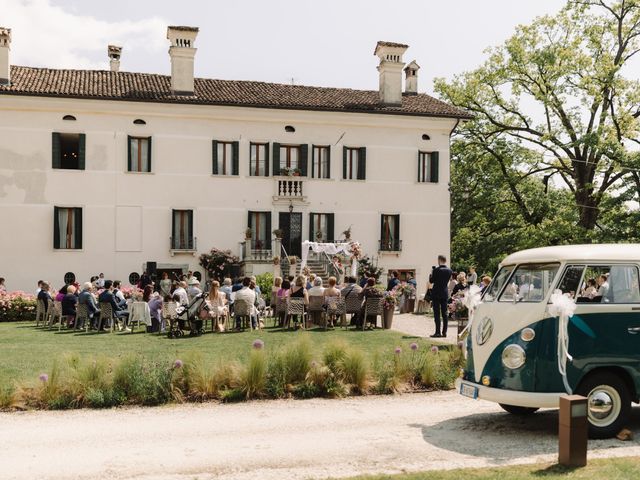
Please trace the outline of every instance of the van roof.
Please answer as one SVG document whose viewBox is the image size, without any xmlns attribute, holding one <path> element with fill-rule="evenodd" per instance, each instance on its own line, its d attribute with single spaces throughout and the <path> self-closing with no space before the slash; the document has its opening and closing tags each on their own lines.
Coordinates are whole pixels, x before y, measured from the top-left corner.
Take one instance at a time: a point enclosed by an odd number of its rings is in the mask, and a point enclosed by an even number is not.
<svg viewBox="0 0 640 480">
<path fill-rule="evenodd" d="M 520 251 L 507 256 L 501 263 L 501 265 L 524 263 L 531 263 L 561 261 L 640 261 L 640 244 L 587 244 L 583 245 L 568 245 L 537 248 Z"/>
</svg>

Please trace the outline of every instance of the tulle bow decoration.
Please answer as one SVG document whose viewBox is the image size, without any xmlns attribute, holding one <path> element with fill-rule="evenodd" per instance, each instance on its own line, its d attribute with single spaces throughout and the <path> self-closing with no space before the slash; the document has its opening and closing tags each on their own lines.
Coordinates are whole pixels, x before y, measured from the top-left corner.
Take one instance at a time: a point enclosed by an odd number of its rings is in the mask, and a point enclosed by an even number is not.
<svg viewBox="0 0 640 480">
<path fill-rule="evenodd" d="M 550 315 L 559 317 L 557 352 L 558 370 L 562 377 L 566 392 L 571 394 L 572 390 L 568 382 L 566 368 L 566 362 L 574 360 L 569 353 L 569 345 L 568 326 L 569 320 L 573 315 L 576 309 L 576 305 L 569 295 L 565 295 L 559 290 L 555 290 L 551 297 L 551 303 L 548 308 Z"/>
<path fill-rule="evenodd" d="M 564 294 L 559 290 L 555 290 L 551 296 L 551 303 L 549 307 L 549 313 L 553 316 L 571 318 L 575 311 L 576 307 L 576 303 L 572 300 L 568 294 Z"/>
<path fill-rule="evenodd" d="M 481 298 L 480 287 L 476 285 L 471 285 L 468 290 L 464 294 L 463 299 L 463 303 L 467 308 L 470 312 L 476 308 L 481 302 Z"/>
</svg>

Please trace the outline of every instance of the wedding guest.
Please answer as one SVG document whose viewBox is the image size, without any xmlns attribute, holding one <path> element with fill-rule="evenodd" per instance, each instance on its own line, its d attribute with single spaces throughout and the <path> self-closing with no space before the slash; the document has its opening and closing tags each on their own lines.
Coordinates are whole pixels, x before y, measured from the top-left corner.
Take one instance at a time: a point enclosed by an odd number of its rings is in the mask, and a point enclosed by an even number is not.
<svg viewBox="0 0 640 480">
<path fill-rule="evenodd" d="M 0 277 L 0 293 L 6 292 L 5 279 L 6 278 Z"/>
<path fill-rule="evenodd" d="M 163 304 L 163 296 L 157 292 L 150 294 L 148 302 L 150 313 L 152 325 L 150 331 L 153 332 L 157 332 L 160 330 L 161 320 L 161 315 Z M 170 294 L 164 297 L 170 298 Z"/>
<path fill-rule="evenodd" d="M 94 328 L 94 324 L 93 319 L 99 310 L 96 304 L 95 298 L 91 291 L 93 288 L 93 284 L 90 282 L 85 282 L 82 287 L 82 290 L 78 298 L 78 304 L 86 305 L 91 328 Z"/>
<path fill-rule="evenodd" d="M 115 296 L 116 300 L 120 307 L 125 307 L 126 309 L 126 299 L 123 292 L 121 290 L 121 281 L 117 280 L 113 280 L 113 295 Z"/>
<path fill-rule="evenodd" d="M 66 323 L 69 328 L 71 328 L 74 326 L 77 313 L 76 307 L 78 302 L 78 297 L 74 294 L 76 293 L 76 289 L 73 285 L 69 285 L 66 290 L 66 293 L 63 297 L 61 301 L 62 305 L 62 314 L 66 319 Z"/>
<path fill-rule="evenodd" d="M 99 288 L 104 288 L 105 286 L 105 281 L 104 274 L 102 273 L 100 273 L 98 277 L 96 279 L 96 286 Z"/>
<path fill-rule="evenodd" d="M 188 282 L 187 297 L 188 295 L 189 300 L 191 300 L 196 297 L 202 293 L 199 280 L 194 276 L 192 276 L 190 280 Z"/>
<path fill-rule="evenodd" d="M 41 285 L 41 289 L 39 293 L 38 294 L 38 300 L 42 300 L 44 302 L 44 306 L 45 312 L 48 310 L 49 306 L 49 302 L 53 302 L 53 300 L 49 292 L 50 288 L 50 284 L 48 282 L 44 281 L 43 281 Z"/>
<path fill-rule="evenodd" d="M 37 287 L 38 287 L 35 293 L 36 298 L 37 297 L 42 288 L 42 286 L 43 280 L 38 280 Z"/>
<path fill-rule="evenodd" d="M 113 294 L 113 282 L 110 280 L 106 280 L 104 284 L 104 290 L 100 294 L 98 300 L 101 303 L 108 303 L 111 305 L 113 314 L 116 318 L 122 319 L 125 324 L 128 318 L 129 312 L 127 311 L 117 303 L 115 298 Z M 104 320 L 106 319 L 101 319 L 101 323 L 100 328 L 105 328 Z"/>
<path fill-rule="evenodd" d="M 341 292 L 336 286 L 337 281 L 335 277 L 331 276 L 328 280 L 328 287 L 324 289 L 323 296 L 325 305 L 329 305 L 332 303 L 332 299 L 340 298 Z M 333 314 L 331 314 L 331 310 L 327 308 L 327 314 L 329 318 L 329 328 L 334 328 L 334 321 L 337 320 Z"/>
<path fill-rule="evenodd" d="M 467 281 L 468 285 L 475 285 L 477 281 L 478 277 L 475 266 L 471 266 L 470 268 L 469 266 L 469 274 L 467 278 Z"/>
<path fill-rule="evenodd" d="M 162 297 L 166 296 L 171 294 L 171 289 L 172 283 L 167 272 L 163 272 L 162 277 L 159 283 L 159 292 Z"/>
<path fill-rule="evenodd" d="M 56 301 L 61 302 L 67 292 L 68 285 L 63 285 L 60 289 L 56 295 L 54 299 Z"/>
<path fill-rule="evenodd" d="M 250 306 L 254 306 L 256 299 L 256 295 L 255 291 L 250 288 L 251 283 L 251 279 L 249 277 L 245 277 L 242 282 L 243 288 L 235 293 L 235 301 L 242 300 L 246 301 Z M 241 317 L 236 316 L 236 330 L 241 330 Z M 251 315 L 252 328 L 256 328 L 255 317 Z"/>
<path fill-rule="evenodd" d="M 367 298 L 378 297 L 382 297 L 382 292 L 375 287 L 375 278 L 369 278 L 364 289 L 360 293 L 360 298 L 364 300 L 358 320 L 359 322 L 364 321 L 366 322 L 366 327 L 371 330 L 374 326 L 371 320 L 373 319 L 373 322 L 376 322 L 376 315 L 371 315 L 365 319 L 365 307 Z M 360 322 L 357 326 L 363 326 Z"/>
<path fill-rule="evenodd" d="M 180 299 L 180 304 L 184 306 L 188 305 L 189 301 L 188 296 L 186 291 L 187 285 L 185 281 L 180 281 L 177 286 L 173 293 L 174 298 L 177 295 Z"/>
</svg>

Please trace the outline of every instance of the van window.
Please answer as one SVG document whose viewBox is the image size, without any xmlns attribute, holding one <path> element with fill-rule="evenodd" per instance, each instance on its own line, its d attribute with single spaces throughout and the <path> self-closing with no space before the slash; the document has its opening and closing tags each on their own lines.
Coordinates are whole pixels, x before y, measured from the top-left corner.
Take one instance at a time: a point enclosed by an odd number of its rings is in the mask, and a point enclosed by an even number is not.
<svg viewBox="0 0 640 480">
<path fill-rule="evenodd" d="M 586 267 L 583 265 L 568 265 L 565 270 L 562 278 L 557 288 L 561 290 L 563 294 L 569 294 L 572 298 L 576 298 L 576 293 L 578 293 L 578 298 L 584 289 L 581 286 L 582 277 Z"/>
<path fill-rule="evenodd" d="M 580 303 L 588 302 L 597 303 L 640 303 L 640 293 L 638 267 L 629 265 L 614 265 L 610 266 L 588 266 L 586 272 L 580 297 L 576 301 Z"/>
<path fill-rule="evenodd" d="M 527 264 L 518 266 L 504 290 L 499 300 L 502 302 L 514 301 L 521 302 L 539 302 L 546 298 L 548 291 L 552 285 L 559 268 L 559 264 Z"/>
<path fill-rule="evenodd" d="M 495 276 L 492 282 L 486 291 L 483 297 L 483 302 L 490 302 L 494 301 L 497 296 L 500 292 L 508 279 L 513 270 L 514 266 L 507 266 L 500 269 Z"/>
</svg>

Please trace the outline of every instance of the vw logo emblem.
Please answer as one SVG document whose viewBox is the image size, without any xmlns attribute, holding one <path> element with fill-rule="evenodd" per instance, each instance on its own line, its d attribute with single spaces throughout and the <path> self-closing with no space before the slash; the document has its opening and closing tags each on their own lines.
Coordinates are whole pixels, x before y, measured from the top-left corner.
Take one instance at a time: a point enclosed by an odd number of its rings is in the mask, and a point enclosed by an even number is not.
<svg viewBox="0 0 640 480">
<path fill-rule="evenodd" d="M 486 343 L 490 337 L 492 333 L 493 329 L 493 324 L 492 320 L 488 317 L 484 317 L 479 324 L 477 332 L 476 339 L 478 345 L 482 345 Z"/>
</svg>

